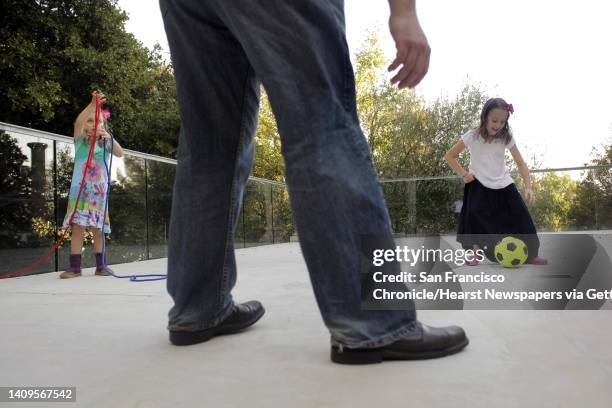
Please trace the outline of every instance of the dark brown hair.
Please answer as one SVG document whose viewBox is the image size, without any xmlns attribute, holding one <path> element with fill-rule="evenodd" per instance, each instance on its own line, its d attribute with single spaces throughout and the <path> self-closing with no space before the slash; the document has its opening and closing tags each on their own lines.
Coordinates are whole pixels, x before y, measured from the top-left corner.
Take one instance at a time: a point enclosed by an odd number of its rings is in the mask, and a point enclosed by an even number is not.
<svg viewBox="0 0 612 408">
<path fill-rule="evenodd" d="M 502 98 L 491 98 L 485 102 L 480 115 L 480 125 L 475 130 L 478 136 L 482 137 L 486 143 L 490 142 L 494 140 L 501 139 L 506 144 L 508 144 L 512 138 L 512 132 L 508 122 L 510 114 L 509 104 Z M 508 117 L 502 129 L 494 136 L 489 135 L 486 129 L 488 115 L 492 110 L 497 108 L 502 109 L 508 112 Z"/>
</svg>

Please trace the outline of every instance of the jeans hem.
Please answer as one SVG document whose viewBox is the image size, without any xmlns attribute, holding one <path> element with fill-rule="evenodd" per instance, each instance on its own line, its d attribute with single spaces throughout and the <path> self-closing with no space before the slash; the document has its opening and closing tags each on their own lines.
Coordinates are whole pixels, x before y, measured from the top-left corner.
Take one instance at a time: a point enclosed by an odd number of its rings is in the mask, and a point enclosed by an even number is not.
<svg viewBox="0 0 612 408">
<path fill-rule="evenodd" d="M 333 346 L 338 346 L 340 345 L 344 347 L 353 349 L 376 348 L 384 347 L 401 339 L 405 339 L 417 337 L 420 337 L 421 331 L 417 321 L 415 320 L 399 328 L 378 338 L 355 342 L 340 342 L 334 339 L 332 334 L 332 340 L 331 342 Z"/>
<path fill-rule="evenodd" d="M 199 323 L 191 325 L 174 325 L 170 323 L 168 324 L 167 329 L 170 331 L 184 331 L 188 332 L 199 331 L 205 330 L 216 326 L 221 323 L 231 315 L 233 308 L 233 301 L 229 308 L 223 314 L 216 318 L 208 321 L 204 323 Z"/>
</svg>

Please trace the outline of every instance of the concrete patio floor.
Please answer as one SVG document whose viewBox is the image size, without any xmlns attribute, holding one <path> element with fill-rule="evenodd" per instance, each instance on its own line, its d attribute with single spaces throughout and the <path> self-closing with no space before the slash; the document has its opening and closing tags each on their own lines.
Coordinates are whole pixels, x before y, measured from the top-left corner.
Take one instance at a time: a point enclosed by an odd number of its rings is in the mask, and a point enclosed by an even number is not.
<svg viewBox="0 0 612 408">
<path fill-rule="evenodd" d="M 236 250 L 240 276 L 233 295 L 237 301 L 260 299 L 268 311 L 261 321 L 243 334 L 220 337 L 203 344 L 179 348 L 168 344 L 166 315 L 171 303 L 165 289 L 165 281 L 137 283 L 111 278 L 94 277 L 92 268 L 85 270 L 82 279 L 61 280 L 53 273 L 0 281 L 0 386 L 76 386 L 77 403 L 17 403 L 17 407 L 244 407 L 572 407 L 609 407 L 612 402 L 612 314 L 611 310 L 589 311 L 419 311 L 419 320 L 431 325 L 463 325 L 472 343 L 461 353 L 441 359 L 411 362 L 390 362 L 369 366 L 342 366 L 329 362 L 329 335 L 321 320 L 297 242 Z M 117 274 L 165 273 L 166 259 L 112 266 Z M 0 402 L 0 408 L 12 405 Z"/>
</svg>

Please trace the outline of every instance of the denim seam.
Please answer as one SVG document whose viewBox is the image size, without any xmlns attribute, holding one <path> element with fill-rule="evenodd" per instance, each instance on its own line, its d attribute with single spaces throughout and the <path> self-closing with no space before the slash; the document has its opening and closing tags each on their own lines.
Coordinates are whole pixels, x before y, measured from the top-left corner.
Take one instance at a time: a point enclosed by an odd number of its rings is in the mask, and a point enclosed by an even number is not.
<svg viewBox="0 0 612 408">
<path fill-rule="evenodd" d="M 415 333 L 416 322 L 418 321 L 415 320 L 400 328 L 390 333 L 388 333 L 377 339 L 371 339 L 359 342 L 343 342 L 343 343 L 332 340 L 332 344 L 336 343 L 346 347 L 354 349 L 359 348 L 378 348 L 386 346 L 395 342 L 403 338 L 409 337 L 407 335 Z"/>
<path fill-rule="evenodd" d="M 244 142 L 245 126 L 246 119 L 244 114 L 247 95 L 247 86 L 249 78 L 252 73 L 252 68 L 249 67 L 244 81 L 243 90 L 243 94 L 241 110 L 241 122 L 239 132 L 238 141 L 234 156 L 235 163 L 234 172 L 230 189 L 230 203 L 228 221 L 226 232 L 226 240 L 224 254 L 224 260 L 222 276 L 219 293 L 218 303 L 220 306 L 223 304 L 224 296 L 228 282 L 228 267 L 226 263 L 230 242 L 234 236 L 233 232 L 234 216 L 233 210 L 236 203 L 236 189 L 239 163 L 238 156 Z"/>
<path fill-rule="evenodd" d="M 342 27 L 342 22 L 338 20 L 335 12 L 332 8 L 332 5 L 327 2 L 323 2 L 327 6 L 327 10 L 336 22 L 336 34 L 338 37 L 340 44 L 345 47 L 346 54 L 342 56 L 342 105 L 347 114 L 352 110 L 349 102 L 351 98 L 349 94 L 350 86 L 349 76 L 350 64 L 349 48 L 346 39 L 346 34 L 338 27 Z M 350 122 L 350 118 L 345 118 L 345 126 Z"/>
</svg>

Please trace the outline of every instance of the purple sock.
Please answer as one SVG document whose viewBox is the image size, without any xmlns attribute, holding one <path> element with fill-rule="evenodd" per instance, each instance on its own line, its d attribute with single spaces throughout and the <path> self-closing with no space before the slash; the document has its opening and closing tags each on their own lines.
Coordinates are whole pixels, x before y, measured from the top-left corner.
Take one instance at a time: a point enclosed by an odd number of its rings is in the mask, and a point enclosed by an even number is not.
<svg viewBox="0 0 612 408">
<path fill-rule="evenodd" d="M 81 271 L 81 254 L 71 254 L 70 257 L 70 265 L 68 271 L 71 272 L 80 273 Z"/>
<path fill-rule="evenodd" d="M 101 270 L 105 269 L 105 266 L 103 262 L 103 254 L 101 253 L 96 253 L 96 268 L 97 270 Z"/>
</svg>

